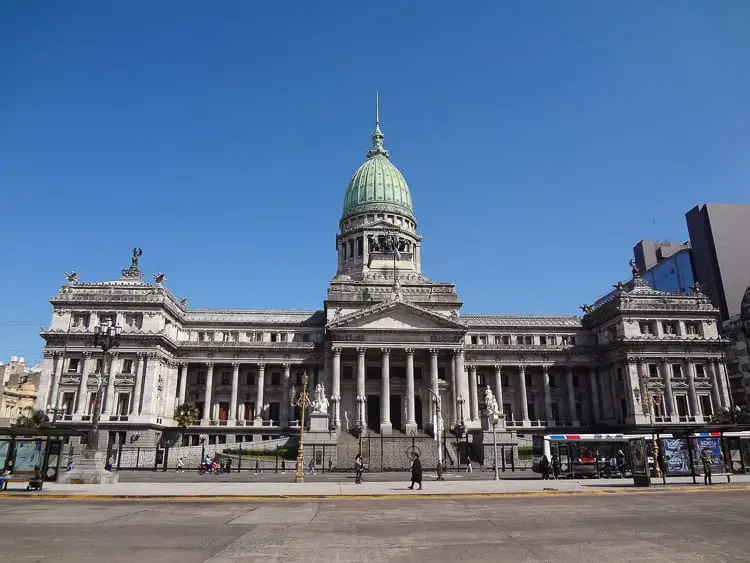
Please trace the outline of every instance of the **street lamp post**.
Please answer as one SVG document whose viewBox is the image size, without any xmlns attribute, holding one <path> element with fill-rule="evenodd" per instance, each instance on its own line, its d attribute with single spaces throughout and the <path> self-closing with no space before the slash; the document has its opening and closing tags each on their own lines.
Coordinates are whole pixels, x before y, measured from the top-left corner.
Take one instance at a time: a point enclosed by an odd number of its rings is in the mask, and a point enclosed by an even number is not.
<svg viewBox="0 0 750 563">
<path fill-rule="evenodd" d="M 296 466 L 295 483 L 304 483 L 304 432 L 306 408 L 311 405 L 307 391 L 309 378 L 307 372 L 305 372 L 302 379 L 302 390 L 298 398 L 295 399 L 295 391 L 293 387 L 291 393 L 290 406 L 300 408 L 300 426 L 299 443 L 296 461 Z"/>
<path fill-rule="evenodd" d="M 494 469 L 494 480 L 499 480 L 498 457 L 496 431 L 496 426 L 501 416 L 499 406 L 489 386 L 487 386 L 485 393 L 485 407 L 488 419 L 488 424 L 492 425 L 493 441 Z"/>
<path fill-rule="evenodd" d="M 109 324 L 95 326 L 94 335 L 94 346 L 101 348 L 103 352 L 103 373 L 98 381 L 96 399 L 92 417 L 92 421 L 88 434 L 86 449 L 90 451 L 95 451 L 99 449 L 99 424 L 103 405 L 104 395 L 109 385 L 109 380 L 111 376 L 111 366 L 112 362 L 109 352 L 112 348 L 119 345 L 119 339 L 121 330 L 119 326 L 113 326 Z"/>
<path fill-rule="evenodd" d="M 88 432 L 88 438 L 86 446 L 71 470 L 61 473 L 60 481 L 75 484 L 109 484 L 118 482 L 117 472 L 107 471 L 105 455 L 99 448 L 99 424 L 103 402 L 103 395 L 108 386 L 111 375 L 111 361 L 109 357 L 109 350 L 118 345 L 120 332 L 120 328 L 110 324 L 96 326 L 94 334 L 94 346 L 101 348 L 104 356 L 102 369 L 103 373 L 98 382 L 91 425 Z M 80 377 L 87 377 L 87 373 L 82 373 Z"/>
</svg>

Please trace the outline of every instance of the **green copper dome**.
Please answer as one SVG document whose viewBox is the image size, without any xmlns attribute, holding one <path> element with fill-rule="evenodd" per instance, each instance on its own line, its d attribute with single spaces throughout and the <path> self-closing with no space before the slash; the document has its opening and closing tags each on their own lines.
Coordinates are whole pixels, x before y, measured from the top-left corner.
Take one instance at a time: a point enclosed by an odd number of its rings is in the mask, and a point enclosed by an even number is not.
<svg viewBox="0 0 750 563">
<path fill-rule="evenodd" d="M 367 153 L 367 160 L 356 170 L 347 187 L 344 200 L 343 217 L 368 211 L 398 213 L 413 218 L 411 195 L 407 184 L 402 174 L 389 160 L 389 154 L 383 145 L 384 136 L 379 127 L 379 120 L 376 119 L 375 131 L 371 135 L 373 146 Z"/>
</svg>

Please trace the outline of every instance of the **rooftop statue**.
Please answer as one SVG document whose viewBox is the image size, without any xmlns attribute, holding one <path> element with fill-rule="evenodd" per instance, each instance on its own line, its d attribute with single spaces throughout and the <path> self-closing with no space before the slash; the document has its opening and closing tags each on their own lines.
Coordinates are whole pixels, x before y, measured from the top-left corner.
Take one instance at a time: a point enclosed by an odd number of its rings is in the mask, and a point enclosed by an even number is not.
<svg viewBox="0 0 750 563">
<path fill-rule="evenodd" d="M 130 268 L 133 269 L 138 269 L 139 261 L 139 257 L 142 256 L 142 249 L 140 248 L 134 248 L 132 252 L 131 264 Z"/>
</svg>

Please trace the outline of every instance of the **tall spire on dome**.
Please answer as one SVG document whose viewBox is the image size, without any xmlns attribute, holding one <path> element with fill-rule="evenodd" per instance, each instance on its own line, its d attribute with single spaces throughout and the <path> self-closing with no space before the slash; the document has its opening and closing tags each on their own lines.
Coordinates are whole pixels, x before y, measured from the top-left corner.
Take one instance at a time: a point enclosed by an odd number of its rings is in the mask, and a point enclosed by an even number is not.
<svg viewBox="0 0 750 563">
<path fill-rule="evenodd" d="M 373 147 L 367 152 L 367 157 L 371 158 L 378 155 L 389 156 L 389 152 L 383 146 L 384 136 L 380 128 L 379 111 L 379 93 L 376 89 L 376 114 L 375 129 L 371 135 Z"/>
</svg>

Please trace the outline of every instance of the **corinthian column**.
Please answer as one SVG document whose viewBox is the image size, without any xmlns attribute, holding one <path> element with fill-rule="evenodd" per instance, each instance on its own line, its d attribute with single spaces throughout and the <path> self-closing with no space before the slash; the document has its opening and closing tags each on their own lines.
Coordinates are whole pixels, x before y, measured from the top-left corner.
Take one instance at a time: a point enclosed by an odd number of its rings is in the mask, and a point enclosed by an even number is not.
<svg viewBox="0 0 750 563">
<path fill-rule="evenodd" d="M 366 348 L 358 348 L 357 385 L 358 417 L 358 422 L 363 431 L 367 428 L 366 412 L 366 403 L 367 399 L 366 392 L 365 370 L 366 364 Z"/>
<path fill-rule="evenodd" d="M 239 382 L 239 378 L 240 362 L 233 362 L 232 364 L 233 370 L 231 386 L 231 394 L 228 417 L 231 422 L 236 424 L 237 416 L 238 390 Z"/>
<path fill-rule="evenodd" d="M 470 372 L 469 377 L 470 406 L 470 418 L 472 423 L 479 423 L 479 411 L 477 381 L 477 366 L 472 364 L 469 368 Z"/>
<path fill-rule="evenodd" d="M 521 404 L 522 424 L 525 426 L 530 426 L 526 384 L 526 366 L 522 364 L 519 367 L 520 400 Z"/>
<path fill-rule="evenodd" d="M 204 401 L 202 417 L 205 421 L 211 420 L 212 393 L 214 364 L 210 362 L 206 364 L 207 368 Z"/>
<path fill-rule="evenodd" d="M 264 402 L 264 391 L 265 369 L 265 363 L 261 363 L 257 364 L 258 370 L 256 397 L 256 409 L 254 421 L 254 426 L 262 426 L 262 414 Z M 301 424 L 304 424 L 304 421 L 300 421 Z"/>
<path fill-rule="evenodd" d="M 340 408 L 341 398 L 340 382 L 341 360 L 341 348 L 335 347 L 331 349 L 333 354 L 332 377 L 332 386 L 333 418 L 334 424 L 337 429 L 341 428 Z"/>
<path fill-rule="evenodd" d="M 381 435 L 390 435 L 392 432 L 392 426 L 390 412 L 390 348 L 381 348 L 382 358 L 381 381 Z"/>
<path fill-rule="evenodd" d="M 417 425 L 415 419 L 415 396 L 414 373 L 414 350 L 409 348 L 405 350 L 406 354 L 406 368 L 407 390 L 407 418 L 405 427 L 407 432 L 416 431 L 417 429 Z"/>
</svg>

